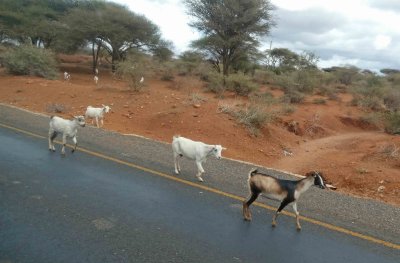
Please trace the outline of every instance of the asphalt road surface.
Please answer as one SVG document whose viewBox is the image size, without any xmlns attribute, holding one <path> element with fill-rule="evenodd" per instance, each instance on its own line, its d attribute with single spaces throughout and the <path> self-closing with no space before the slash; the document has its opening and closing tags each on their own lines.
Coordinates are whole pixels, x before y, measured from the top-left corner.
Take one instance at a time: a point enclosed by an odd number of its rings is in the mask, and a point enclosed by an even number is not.
<svg viewBox="0 0 400 263">
<path fill-rule="evenodd" d="M 57 153 L 47 151 L 47 140 L 38 138 L 0 127 L 0 262 L 12 263 L 17 262 L 297 262 L 400 262 L 400 251 L 345 234 L 333 231 L 311 223 L 302 222 L 303 229 L 300 233 L 295 230 L 295 219 L 283 215 L 278 218 L 278 225 L 275 229 L 270 226 L 272 212 L 258 207 L 252 207 L 253 222 L 245 222 L 242 218 L 240 201 L 167 179 L 150 172 L 137 169 L 79 151 L 72 155 L 68 149 L 66 158 L 60 157 L 60 145 L 56 145 Z"/>
</svg>

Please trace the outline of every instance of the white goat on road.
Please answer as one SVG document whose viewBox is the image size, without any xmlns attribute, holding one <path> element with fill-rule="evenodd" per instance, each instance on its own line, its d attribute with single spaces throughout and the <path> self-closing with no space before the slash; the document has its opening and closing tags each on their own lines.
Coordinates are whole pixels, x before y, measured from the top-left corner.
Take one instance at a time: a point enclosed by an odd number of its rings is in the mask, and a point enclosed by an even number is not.
<svg viewBox="0 0 400 263">
<path fill-rule="evenodd" d="M 71 120 L 67 120 L 60 117 L 55 116 L 51 116 L 49 126 L 49 134 L 48 132 L 49 138 L 48 137 L 49 145 L 49 150 L 55 152 L 54 142 L 53 142 L 56 137 L 60 132 L 62 135 L 62 140 L 63 146 L 61 152 L 62 155 L 65 155 L 65 149 L 66 141 L 67 137 L 72 138 L 75 145 L 72 150 L 72 154 L 76 149 L 77 145 L 77 140 L 76 138 L 78 126 L 85 127 L 85 120 L 84 116 L 76 116 Z"/>
<path fill-rule="evenodd" d="M 94 120 L 95 118 L 97 127 L 99 128 L 99 124 L 98 122 L 100 118 L 101 124 L 103 127 L 104 121 L 103 123 L 104 114 L 109 112 L 111 108 L 108 106 L 104 105 L 103 104 L 101 108 L 91 107 L 93 106 L 88 106 L 86 111 L 85 116 L 87 118 L 91 118 L 93 124 L 93 118 Z"/>
<path fill-rule="evenodd" d="M 180 170 L 179 157 L 185 157 L 192 160 L 195 160 L 198 170 L 196 176 L 199 181 L 204 182 L 201 176 L 204 171 L 202 166 L 202 162 L 205 162 L 207 157 L 210 155 L 214 155 L 218 159 L 220 159 L 222 150 L 227 150 L 220 145 L 209 145 L 202 142 L 195 141 L 179 136 L 173 136 L 172 147 L 174 157 L 175 171 L 176 174 L 179 174 Z"/>
</svg>

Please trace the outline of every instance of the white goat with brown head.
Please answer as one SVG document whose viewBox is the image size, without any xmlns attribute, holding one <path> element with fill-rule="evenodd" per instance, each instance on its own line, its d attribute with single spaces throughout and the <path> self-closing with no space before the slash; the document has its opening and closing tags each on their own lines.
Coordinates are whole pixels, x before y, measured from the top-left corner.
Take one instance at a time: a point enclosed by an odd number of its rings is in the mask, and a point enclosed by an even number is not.
<svg viewBox="0 0 400 263">
<path fill-rule="evenodd" d="M 257 169 L 252 169 L 249 173 L 248 183 L 250 190 L 250 197 L 243 202 L 243 213 L 244 219 L 250 221 L 251 219 L 251 212 L 249 207 L 258 197 L 261 194 L 268 198 L 282 202 L 273 217 L 272 222 L 272 226 L 276 226 L 276 220 L 279 214 L 288 204 L 292 204 L 293 209 L 296 215 L 296 226 L 299 231 L 301 227 L 299 220 L 299 213 L 297 210 L 297 201 L 301 195 L 301 194 L 305 192 L 313 185 L 320 187 L 321 189 L 325 189 L 326 185 L 321 173 L 315 171 L 307 173 L 305 178 L 296 181 L 279 179 L 267 174 L 259 172 Z"/>
</svg>

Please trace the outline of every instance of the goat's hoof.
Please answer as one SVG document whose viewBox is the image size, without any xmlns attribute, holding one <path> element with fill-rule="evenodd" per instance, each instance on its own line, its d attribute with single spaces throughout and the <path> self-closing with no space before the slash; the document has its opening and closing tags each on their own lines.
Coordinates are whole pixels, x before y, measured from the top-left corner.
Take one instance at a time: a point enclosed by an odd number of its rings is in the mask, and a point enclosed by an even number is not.
<svg viewBox="0 0 400 263">
<path fill-rule="evenodd" d="M 72 148 L 71 153 L 74 153 L 76 151 L 73 149 Z"/>
<path fill-rule="evenodd" d="M 178 176 L 179 172 L 180 171 L 175 171 L 175 175 L 176 173 Z"/>
<path fill-rule="evenodd" d="M 296 228 L 299 233 L 301 230 L 301 226 L 297 226 L 297 228 Z"/>
<path fill-rule="evenodd" d="M 203 182 L 204 180 L 200 177 L 197 178 L 199 182 Z"/>
<path fill-rule="evenodd" d="M 270 225 L 274 228 L 275 228 L 277 224 L 275 223 L 277 222 L 274 222 Z"/>
<path fill-rule="evenodd" d="M 252 218 L 247 216 L 244 216 L 244 220 L 247 221 L 252 221 Z"/>
</svg>

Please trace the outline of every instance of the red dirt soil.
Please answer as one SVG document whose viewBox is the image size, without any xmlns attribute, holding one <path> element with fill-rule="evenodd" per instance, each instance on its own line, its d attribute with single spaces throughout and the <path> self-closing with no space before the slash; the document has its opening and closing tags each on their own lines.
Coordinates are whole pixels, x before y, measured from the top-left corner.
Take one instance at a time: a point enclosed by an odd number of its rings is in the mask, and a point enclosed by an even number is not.
<svg viewBox="0 0 400 263">
<path fill-rule="evenodd" d="M 350 94 L 339 94 L 339 100 L 326 100 L 326 104 L 313 104 L 313 99 L 325 97 L 317 96 L 309 97 L 304 103 L 295 106 L 295 112 L 281 117 L 275 123 L 266 125 L 257 137 L 251 135 L 244 125 L 238 124 L 230 115 L 219 112 L 219 106 L 223 104 L 235 105 L 245 103 L 247 99 L 227 93 L 224 99 L 219 99 L 212 93 L 206 92 L 201 82 L 192 78 L 176 77 L 174 81 L 162 81 L 155 77 L 145 80 L 145 88 L 139 92 L 130 91 L 126 82 L 114 79 L 108 70 L 100 69 L 98 85 L 94 83 L 89 64 L 89 58 L 81 56 L 63 56 L 62 70 L 71 73 L 71 81 L 63 81 L 62 71 L 59 80 L 47 80 L 35 77 L 7 75 L 4 70 L 0 70 L 0 102 L 54 116 L 55 104 L 63 106 L 63 112 L 55 114 L 66 117 L 73 115 L 83 115 L 88 105 L 97 106 L 104 104 L 111 106 L 111 112 L 105 118 L 103 128 L 126 134 L 136 134 L 162 141 L 171 142 L 172 136 L 178 134 L 196 140 L 200 140 L 210 144 L 220 144 L 229 149 L 223 152 L 223 156 L 300 174 L 313 170 L 322 171 L 327 180 L 341 192 L 365 198 L 372 198 L 398 206 L 400 205 L 400 137 L 386 134 L 377 128 L 360 121 L 359 117 L 365 114 L 358 108 L 350 105 L 351 98 Z M 281 92 L 263 86 L 263 90 L 271 92 L 275 96 L 280 96 Z M 293 154 L 285 155 L 284 150 Z"/>
</svg>

